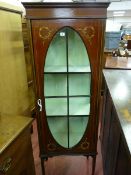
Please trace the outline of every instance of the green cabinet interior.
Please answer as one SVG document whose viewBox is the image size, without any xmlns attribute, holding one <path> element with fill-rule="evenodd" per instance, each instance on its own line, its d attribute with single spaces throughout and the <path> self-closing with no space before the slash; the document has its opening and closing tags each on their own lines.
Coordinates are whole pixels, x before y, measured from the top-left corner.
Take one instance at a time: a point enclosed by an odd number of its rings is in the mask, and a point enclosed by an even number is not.
<svg viewBox="0 0 131 175">
<path fill-rule="evenodd" d="M 70 148 L 78 143 L 81 139 L 86 129 L 88 121 L 88 118 L 90 114 L 90 93 L 91 77 L 91 73 L 90 64 L 86 48 L 80 36 L 75 30 L 68 27 L 65 27 L 58 31 L 55 35 L 52 40 L 48 49 L 44 69 L 44 86 L 45 106 L 46 114 L 49 128 L 53 136 L 58 143 L 62 146 L 66 148 Z"/>
</svg>

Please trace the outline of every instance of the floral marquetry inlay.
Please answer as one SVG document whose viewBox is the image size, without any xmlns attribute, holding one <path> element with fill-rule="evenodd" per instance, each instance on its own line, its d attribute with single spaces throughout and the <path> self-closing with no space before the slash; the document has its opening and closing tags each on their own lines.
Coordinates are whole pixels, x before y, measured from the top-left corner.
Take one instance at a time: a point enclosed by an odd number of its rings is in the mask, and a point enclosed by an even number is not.
<svg viewBox="0 0 131 175">
<path fill-rule="evenodd" d="M 56 31 L 56 29 L 54 28 L 52 29 L 48 27 L 44 26 L 42 27 L 40 27 L 39 32 L 39 37 L 43 39 L 43 40 L 47 40 L 50 39 L 51 35 L 52 37 L 52 32 Z"/>
<path fill-rule="evenodd" d="M 91 44 L 92 44 L 92 40 L 95 35 L 95 30 L 93 26 L 87 26 L 89 27 L 80 28 L 76 29 L 82 32 L 85 36 L 89 42 Z"/>
<path fill-rule="evenodd" d="M 55 151 L 57 147 L 53 142 L 52 144 L 50 140 L 47 146 L 47 149 L 50 151 Z"/>
<path fill-rule="evenodd" d="M 89 145 L 90 145 L 88 141 L 87 142 L 87 138 L 80 144 L 80 148 L 83 150 L 88 150 L 89 149 Z"/>
</svg>

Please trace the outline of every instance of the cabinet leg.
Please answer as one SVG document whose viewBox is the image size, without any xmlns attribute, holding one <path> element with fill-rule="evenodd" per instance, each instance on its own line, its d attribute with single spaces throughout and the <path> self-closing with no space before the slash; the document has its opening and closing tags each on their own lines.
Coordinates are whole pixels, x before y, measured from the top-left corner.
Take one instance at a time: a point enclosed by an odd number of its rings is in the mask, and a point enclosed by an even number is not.
<svg viewBox="0 0 131 175">
<path fill-rule="evenodd" d="M 96 156 L 91 157 L 93 158 L 92 165 L 92 175 L 94 175 L 95 171 L 96 161 Z"/>
<path fill-rule="evenodd" d="M 41 159 L 41 165 L 42 171 L 42 175 L 45 175 L 45 172 L 44 161 L 45 160 Z"/>
<path fill-rule="evenodd" d="M 89 156 L 86 156 L 87 160 L 89 159 Z"/>
<path fill-rule="evenodd" d="M 48 161 L 48 157 L 45 157 L 44 160 L 47 161 Z"/>
</svg>

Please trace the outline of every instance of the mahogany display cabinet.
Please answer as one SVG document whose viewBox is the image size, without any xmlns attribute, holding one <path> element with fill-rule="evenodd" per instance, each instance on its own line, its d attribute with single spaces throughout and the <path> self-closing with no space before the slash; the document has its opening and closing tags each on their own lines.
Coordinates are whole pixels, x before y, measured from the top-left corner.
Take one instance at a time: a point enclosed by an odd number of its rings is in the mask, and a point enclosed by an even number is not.
<svg viewBox="0 0 131 175">
<path fill-rule="evenodd" d="M 94 174 L 96 156 L 97 152 L 98 123 L 99 111 L 100 96 L 101 82 L 102 62 L 105 26 L 107 9 L 109 3 L 22 3 L 26 9 L 26 16 L 29 21 L 29 30 L 31 30 L 32 38 L 32 42 L 34 57 L 36 77 L 37 97 L 37 101 L 38 105 L 37 114 L 38 131 L 40 147 L 40 156 L 42 161 L 43 175 L 44 171 L 43 161 L 49 157 L 61 155 L 78 155 L 93 156 L 93 164 L 92 174 Z"/>
</svg>

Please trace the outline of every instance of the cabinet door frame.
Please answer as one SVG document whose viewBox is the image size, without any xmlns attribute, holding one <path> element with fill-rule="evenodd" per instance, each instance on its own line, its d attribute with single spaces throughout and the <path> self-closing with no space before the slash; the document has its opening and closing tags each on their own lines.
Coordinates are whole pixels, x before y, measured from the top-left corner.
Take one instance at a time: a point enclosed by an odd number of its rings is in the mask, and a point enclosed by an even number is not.
<svg viewBox="0 0 131 175">
<path fill-rule="evenodd" d="M 101 73 L 100 69 L 101 61 L 100 52 L 102 45 L 100 42 L 100 37 L 103 33 L 102 32 L 102 28 L 98 26 L 102 25 L 103 21 L 99 19 L 94 19 L 92 22 L 92 19 L 55 19 L 45 20 L 32 20 L 32 29 L 34 52 L 34 56 L 36 68 L 36 72 L 37 94 L 37 98 L 42 99 L 42 103 L 43 109 L 45 105 L 44 102 L 43 87 L 44 87 L 42 74 L 43 74 L 44 67 L 46 55 L 49 45 L 53 37 L 57 31 L 66 26 L 73 28 L 77 32 L 79 33 L 86 47 L 88 55 L 90 59 L 91 68 L 92 72 L 92 83 L 91 105 L 91 116 L 93 116 L 89 118 L 88 126 L 84 135 L 80 143 L 71 149 L 66 149 L 61 147 L 55 143 L 53 138 L 52 138 L 47 126 L 47 123 L 45 119 L 46 114 L 44 109 L 41 113 L 37 109 L 38 117 L 38 130 L 40 139 L 42 144 L 41 149 L 42 154 L 54 155 L 63 154 L 82 154 L 87 155 L 91 154 L 96 154 L 97 131 L 98 127 L 99 104 L 98 103 L 100 96 L 100 81 Z M 81 149 L 83 145 L 90 145 L 85 149 Z M 50 147 L 52 150 L 47 149 Z"/>
</svg>

